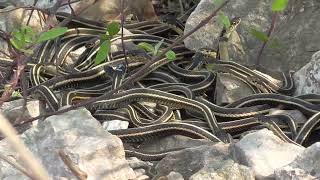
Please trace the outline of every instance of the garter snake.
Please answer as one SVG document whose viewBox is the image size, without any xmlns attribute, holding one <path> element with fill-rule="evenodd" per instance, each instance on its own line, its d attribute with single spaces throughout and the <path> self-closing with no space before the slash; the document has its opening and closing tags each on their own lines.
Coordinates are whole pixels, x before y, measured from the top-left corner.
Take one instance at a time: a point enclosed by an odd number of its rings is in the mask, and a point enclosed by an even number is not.
<svg viewBox="0 0 320 180">
<path fill-rule="evenodd" d="M 141 142 L 151 138 L 175 134 L 185 135 L 189 137 L 205 139 L 216 142 L 227 140 L 226 133 L 231 133 L 233 137 L 252 128 L 265 124 L 284 140 L 290 142 L 285 132 L 289 132 L 296 143 L 301 144 L 305 142 L 311 132 L 315 129 L 319 119 L 319 113 L 320 108 L 316 105 L 320 98 L 315 95 L 305 96 L 294 98 L 281 94 L 290 94 L 294 86 L 291 74 L 283 74 L 283 85 L 279 85 L 263 74 L 235 62 L 227 61 L 210 61 L 213 65 L 213 72 L 226 72 L 236 76 L 250 85 L 255 93 L 263 91 L 282 93 L 256 94 L 235 102 L 224 107 L 218 106 L 207 100 L 208 91 L 214 89 L 215 73 L 203 69 L 204 61 L 196 61 L 192 62 L 188 59 L 195 53 L 186 49 L 182 43 L 172 49 L 177 57 L 175 61 L 169 62 L 165 57 L 159 61 L 150 65 L 141 75 L 140 80 L 118 92 L 108 99 L 101 100 L 86 106 L 99 121 L 116 120 L 129 121 L 135 128 L 110 131 L 126 142 Z M 48 41 L 42 45 L 32 62 L 28 62 L 26 71 L 30 71 L 29 77 L 31 84 L 28 92 L 38 95 L 45 99 L 51 111 L 55 111 L 64 105 L 71 105 L 79 101 L 100 96 L 122 84 L 122 80 L 126 80 L 144 64 L 151 61 L 146 57 L 138 58 L 137 54 L 131 56 L 120 51 L 112 53 L 106 62 L 96 66 L 93 60 L 99 48 L 98 34 L 105 33 L 105 25 L 77 18 L 72 21 L 75 26 L 59 39 L 58 43 Z M 124 41 L 134 43 L 147 42 L 156 44 L 163 39 L 165 48 L 174 42 L 174 40 L 155 35 L 167 31 L 169 26 L 156 22 L 142 22 L 125 26 L 129 29 L 142 34 L 124 35 Z M 263 123 L 257 116 L 265 115 L 274 104 L 284 104 L 286 108 L 295 108 L 312 117 L 303 125 L 296 125 L 290 118 L 281 122 L 286 118 L 278 116 L 279 121 L 274 120 Z M 70 66 L 66 65 L 66 56 L 72 51 L 82 47 L 86 48 L 79 59 Z M 147 156 L 152 159 L 163 158 L 167 152 L 160 152 L 152 154 L 143 153 L 133 149 L 126 149 L 126 153 L 140 157 Z M 126 55 L 128 56 L 128 71 L 124 74 L 115 68 L 124 64 Z M 0 64 L 12 64 L 11 59 L 0 59 Z M 53 66 L 59 66 L 58 71 L 54 72 L 49 70 Z M 148 102 L 156 103 L 155 107 L 150 107 L 144 104 Z M 233 27 L 222 36 L 229 37 Z M 224 56 L 221 47 L 219 47 L 220 56 Z M 121 39 L 117 35 L 111 42 Z M 66 16 L 57 14 L 57 17 L 62 19 Z M 108 67 L 114 70 L 107 72 Z M 196 119 L 191 117 L 200 117 Z"/>
</svg>

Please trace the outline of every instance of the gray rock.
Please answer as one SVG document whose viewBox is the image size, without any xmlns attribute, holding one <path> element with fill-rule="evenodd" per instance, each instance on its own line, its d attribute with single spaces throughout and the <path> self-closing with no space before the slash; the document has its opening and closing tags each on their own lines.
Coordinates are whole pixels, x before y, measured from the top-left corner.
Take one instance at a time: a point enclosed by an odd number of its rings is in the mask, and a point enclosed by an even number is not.
<svg viewBox="0 0 320 180">
<path fill-rule="evenodd" d="M 0 29 L 6 32 L 11 32 L 14 30 L 20 29 L 21 24 L 25 24 L 28 20 L 31 10 L 28 10 L 20 8 L 16 9 L 15 8 L 14 6 L 9 6 L 2 10 L 10 12 L 0 13 Z M 42 27 L 40 25 L 44 24 L 41 18 L 38 13 L 33 13 L 32 17 L 30 20 L 29 26 L 35 31 L 33 32 L 40 32 Z M 2 40 L 0 42 L 0 49 L 6 52 L 7 52 L 8 48 L 7 43 Z M 4 56 L 1 52 L 0 56 Z M 8 10 L 13 10 L 14 8 L 15 10 L 14 11 L 10 11 Z M 0 12 L 2 11 L 1 9 Z M 43 23 L 38 23 L 41 22 Z"/>
<path fill-rule="evenodd" d="M 129 165 L 134 171 L 137 179 L 146 179 L 153 178 L 150 176 L 154 176 L 155 175 L 149 173 L 153 173 L 151 171 L 153 164 L 149 162 L 145 162 L 140 160 L 135 157 L 126 158 Z"/>
<path fill-rule="evenodd" d="M 316 177 L 318 180 L 320 177 L 320 143 L 318 142 L 303 150 L 305 151 L 296 157 L 295 160 L 286 166 L 277 170 L 277 173 L 280 174 L 290 175 L 292 169 L 294 169 L 295 173 L 291 176 L 295 177 L 296 176 L 301 177 L 299 176 L 306 177 Z M 302 179 L 304 178 L 299 178 Z"/>
<path fill-rule="evenodd" d="M 171 172 L 167 175 L 168 180 L 184 180 L 183 176 L 179 173 L 173 171 Z"/>
<path fill-rule="evenodd" d="M 218 74 L 217 77 L 215 94 L 216 100 L 215 100 L 217 105 L 228 104 L 247 96 L 248 96 L 254 93 L 253 92 L 248 85 L 236 78 L 230 75 L 226 74 Z"/>
<path fill-rule="evenodd" d="M 39 0 L 37 4 L 36 5 L 37 7 L 45 9 L 52 7 L 57 1 L 58 0 Z M 12 3 L 17 6 L 32 6 L 34 4 L 34 0 L 11 0 L 11 4 Z"/>
<path fill-rule="evenodd" d="M 286 166 L 279 169 L 275 170 L 275 179 L 278 180 L 307 180 L 316 179 L 316 177 L 312 176 L 304 171 L 304 170 L 297 168 L 293 168 L 290 166 Z"/>
<path fill-rule="evenodd" d="M 191 176 L 189 180 L 199 180 L 205 179 L 224 180 L 226 179 L 231 180 L 254 180 L 254 176 L 253 171 L 249 168 L 247 167 L 234 162 L 233 160 L 229 159 L 230 160 L 226 160 L 221 163 L 221 168 L 217 169 L 210 167 L 205 167 L 200 170 L 196 173 Z"/>
<path fill-rule="evenodd" d="M 247 59 L 251 56 L 253 56 L 249 58 L 255 58 L 258 49 L 261 44 L 255 39 L 250 35 L 249 30 L 253 27 L 259 29 L 263 31 L 267 30 L 270 24 L 271 20 L 271 15 L 270 6 L 271 0 L 266 1 L 252 0 L 245 0 L 241 1 L 231 1 L 224 7 L 223 12 L 231 19 L 235 17 L 241 17 L 242 20 L 236 31 L 232 34 L 229 40 L 230 44 L 229 49 L 229 55 L 231 60 L 235 60 L 244 63 L 248 63 Z M 222 23 L 219 22 L 216 16 L 209 23 L 189 37 L 184 41 L 187 48 L 192 49 L 209 48 L 213 49 L 217 49 L 218 43 L 218 37 L 219 37 L 223 27 Z M 185 28 L 185 33 L 189 32 L 192 29 L 202 20 L 215 10 L 217 7 L 214 6 L 212 0 L 201 0 L 196 9 L 192 13 L 189 17 L 186 23 Z"/>
<path fill-rule="evenodd" d="M 205 145 L 193 148 L 190 148 L 173 153 L 168 155 L 157 164 L 155 168 L 158 176 L 159 177 L 168 175 L 172 171 L 180 173 L 185 179 L 209 179 L 213 177 L 219 177 L 227 179 L 229 178 L 242 179 L 253 179 L 253 174 L 249 169 L 237 164 L 232 160 L 232 156 L 230 155 L 229 146 L 228 144 L 219 143 L 214 145 Z M 229 173 L 225 173 L 226 170 Z"/>
<path fill-rule="evenodd" d="M 256 178 L 265 178 L 274 177 L 274 170 L 290 163 L 301 153 L 303 152 L 304 148 L 296 145 L 284 142 L 270 131 L 266 129 L 263 129 L 256 132 L 248 134 L 245 136 L 238 142 L 234 146 L 237 158 L 241 164 L 248 166 L 252 168 L 255 174 Z"/>
<path fill-rule="evenodd" d="M 17 118 L 21 118 L 25 119 L 35 117 L 40 115 L 40 110 L 39 101 L 35 100 L 27 101 L 26 108 L 26 110 L 23 115 L 22 113 L 23 107 L 23 99 L 20 99 L 12 101 L 8 102 L 5 102 L 0 108 L 0 112 L 12 123 L 14 123 L 15 122 Z"/>
<path fill-rule="evenodd" d="M 41 111 L 39 101 L 35 100 L 31 100 L 27 101 L 26 108 L 23 114 L 23 99 L 17 99 L 19 100 L 9 101 L 11 102 L 6 102 L 0 107 L 0 111 L 10 122 L 10 123 L 14 124 L 24 119 L 26 119 L 39 116 Z M 32 121 L 34 122 L 24 124 L 17 127 L 16 128 L 17 132 L 20 133 L 24 132 L 32 126 L 36 126 L 36 125 L 38 121 Z M 4 137 L 1 133 L 0 135 L 0 139 L 4 138 Z"/>
<path fill-rule="evenodd" d="M 129 124 L 129 122 L 127 121 L 113 120 L 111 121 L 107 121 L 103 122 L 102 126 L 103 126 L 104 129 L 108 131 L 111 130 L 126 129 L 128 128 Z"/>
<path fill-rule="evenodd" d="M 315 0 L 291 0 L 284 12 L 277 19 L 276 28 L 272 37 L 271 42 L 280 42 L 278 47 L 268 45 L 262 54 L 261 61 L 262 66 L 271 70 L 285 70 L 290 69 L 297 70 L 307 63 L 313 52 L 317 51 L 320 45 L 320 41 L 317 30 L 320 26 L 318 19 L 320 12 L 318 9 L 319 5 L 319 1 Z M 223 8 L 223 12 L 231 19 L 234 17 L 241 17 L 242 20 L 236 31 L 231 36 L 229 50 L 230 58 L 238 62 L 246 64 L 251 64 L 256 62 L 257 55 L 262 43 L 252 36 L 250 32 L 252 28 L 267 32 L 271 24 L 272 14 L 270 7 L 272 2 L 271 0 L 264 1 L 256 0 L 243 0 L 241 1 L 231 1 Z M 191 49 L 208 48 L 216 49 L 218 37 L 223 27 L 215 16 L 207 25 L 200 29 L 184 41 L 187 47 Z M 193 28 L 202 20 L 215 10 L 212 0 L 202 0 L 188 19 L 185 28 L 185 34 Z"/>
<path fill-rule="evenodd" d="M 296 86 L 295 95 L 299 95 L 311 93 L 319 94 L 320 92 L 320 51 L 319 51 L 314 54 L 313 54 L 311 59 L 309 63 L 307 64 L 294 74 L 294 78 Z"/>
<path fill-rule="evenodd" d="M 75 165 L 88 175 L 88 179 L 130 179 L 135 178 L 135 174 L 126 162 L 124 152 L 121 140 L 115 136 L 107 132 L 101 127 L 100 123 L 91 116 L 90 112 L 84 109 L 80 109 L 78 110 L 73 110 L 63 114 L 49 117 L 44 121 L 39 122 L 37 127 L 29 129 L 20 136 L 21 138 L 28 147 L 40 160 L 48 172 L 52 179 L 77 179 L 70 171 L 62 161 L 57 153 L 59 149 L 63 149 L 71 159 Z M 15 179 L 25 179 L 25 177 L 3 161 L 0 161 L 0 171 L 3 177 L 18 177 Z M 0 141 L 0 151 L 3 155 L 10 156 L 10 155 L 19 161 L 19 156 L 11 150 L 6 140 Z"/>
<path fill-rule="evenodd" d="M 185 136 L 177 135 L 172 135 L 174 136 L 169 136 L 158 139 L 156 140 L 158 141 L 148 141 L 143 143 L 138 147 L 146 151 L 163 151 L 175 148 L 182 148 L 197 147 L 203 145 L 212 145 L 216 144 L 214 142 L 198 139 L 193 139 Z"/>
<path fill-rule="evenodd" d="M 270 109 L 272 110 L 268 113 L 271 115 L 281 115 L 281 114 L 290 116 L 297 124 L 302 124 L 306 122 L 307 120 L 307 119 L 300 111 L 296 110 L 288 110 L 274 109 Z"/>
</svg>

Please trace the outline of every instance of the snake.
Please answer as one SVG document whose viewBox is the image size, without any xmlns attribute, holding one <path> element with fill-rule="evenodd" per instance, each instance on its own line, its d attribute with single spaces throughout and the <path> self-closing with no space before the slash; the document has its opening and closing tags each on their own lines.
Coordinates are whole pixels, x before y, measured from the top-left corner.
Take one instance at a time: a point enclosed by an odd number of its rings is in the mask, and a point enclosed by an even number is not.
<svg viewBox="0 0 320 180">
<path fill-rule="evenodd" d="M 94 102 L 86 107 L 98 121 L 102 123 L 107 121 L 120 120 L 129 122 L 129 128 L 108 131 L 117 136 L 126 144 L 125 151 L 127 157 L 134 156 L 144 160 L 160 160 L 169 153 L 177 151 L 177 149 L 155 152 L 146 152 L 128 145 L 135 144 L 170 135 L 182 135 L 187 137 L 215 142 L 232 142 L 233 138 L 238 138 L 244 133 L 253 129 L 267 128 L 273 131 L 281 140 L 299 145 L 305 144 L 313 131 L 317 130 L 320 118 L 319 111 L 319 96 L 315 94 L 293 97 L 294 86 L 292 72 L 280 72 L 278 81 L 251 68 L 229 60 L 225 50 L 227 47 L 225 42 L 236 29 L 240 22 L 240 18 L 236 18 L 231 21 L 231 28 L 223 30 L 220 36 L 218 52 L 204 50 L 195 52 L 186 48 L 182 43 L 172 48 L 176 55 L 176 59 L 170 62 L 165 56 L 147 68 L 141 76 L 139 81 L 132 82 L 131 87 L 122 89 L 109 98 Z M 35 98 L 43 99 L 46 103 L 48 111 L 54 112 L 65 106 L 69 106 L 94 97 L 98 97 L 118 87 L 145 64 L 151 61 L 152 54 L 142 50 L 130 51 L 125 54 L 120 50 L 109 54 L 105 62 L 96 65 L 93 60 L 99 48 L 99 35 L 106 32 L 106 24 L 75 17 L 68 26 L 68 31 L 56 41 L 50 40 L 41 44 L 40 49 L 26 65 L 25 71 L 28 75 L 29 83 L 27 94 Z M 183 29 L 157 21 L 142 21 L 123 25 L 133 34 L 124 35 L 124 41 L 136 44 L 143 42 L 155 44 L 163 40 L 163 47 L 167 47 L 173 43 L 175 36 L 170 37 L 170 34 L 180 35 Z M 226 74 L 233 77 L 247 85 L 252 91 L 252 95 L 242 98 L 224 106 L 216 105 L 213 99 L 217 76 L 221 74 Z M 309 120 L 302 124 L 296 124 L 291 117 L 283 115 L 269 115 L 271 108 L 278 107 L 280 103 L 286 109 L 299 109 Z M 81 48 L 85 49 L 72 64 L 67 64 L 67 56 L 73 51 Z M 14 60 L 7 58 L 0 58 L 0 66 L 10 66 L 14 64 Z M 64 13 L 58 13 L 57 17 L 59 21 L 65 19 L 69 15 Z M 113 43 L 121 38 L 118 34 L 110 41 Z"/>
</svg>

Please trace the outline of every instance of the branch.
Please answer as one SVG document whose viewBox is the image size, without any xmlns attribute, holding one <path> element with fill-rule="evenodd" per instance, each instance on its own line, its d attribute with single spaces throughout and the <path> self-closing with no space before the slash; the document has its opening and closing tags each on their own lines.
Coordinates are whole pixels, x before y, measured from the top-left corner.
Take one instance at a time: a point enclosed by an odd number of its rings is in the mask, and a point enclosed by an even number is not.
<svg viewBox="0 0 320 180">
<path fill-rule="evenodd" d="M 16 131 L 11 125 L 7 119 L 0 113 L 0 132 L 5 135 L 12 148 L 18 153 L 21 158 L 21 159 L 25 165 L 25 168 L 30 170 L 32 173 L 32 179 L 44 180 L 48 180 L 50 179 L 46 171 L 38 160 L 35 159 L 33 155 L 19 138 Z"/>
<path fill-rule="evenodd" d="M 275 28 L 276 19 L 278 14 L 276 11 L 272 16 L 272 21 L 270 27 L 268 31 L 267 37 L 268 37 L 267 41 L 264 41 L 260 49 L 259 50 L 255 66 L 258 70 L 259 69 L 261 56 L 266 45 L 269 40 L 270 37 Z"/>
<path fill-rule="evenodd" d="M 78 177 L 79 180 L 86 180 L 88 175 L 84 172 L 76 165 L 75 164 L 63 149 L 60 149 L 58 152 L 59 155 L 62 160 L 72 173 L 77 177 Z"/>
<path fill-rule="evenodd" d="M 142 66 L 140 70 L 134 74 L 129 78 L 122 84 L 117 88 L 113 90 L 112 90 L 105 94 L 101 96 L 87 100 L 72 106 L 55 112 L 49 113 L 25 120 L 25 121 L 19 123 L 15 123 L 15 126 L 19 126 L 19 125 L 34 121 L 40 118 L 45 118 L 52 115 L 55 115 L 67 112 L 83 106 L 85 106 L 94 102 L 105 99 L 109 98 L 115 93 L 124 88 L 128 85 L 131 84 L 136 81 L 140 80 L 141 76 L 142 75 L 143 75 L 149 66 L 158 61 L 164 56 L 166 52 L 167 52 L 175 46 L 191 35 L 209 22 L 230 0 L 226 0 L 225 2 L 207 17 L 203 20 L 193 29 L 180 38 L 171 45 L 162 51 L 161 51 L 160 55 L 157 56 L 143 66 Z"/>
</svg>

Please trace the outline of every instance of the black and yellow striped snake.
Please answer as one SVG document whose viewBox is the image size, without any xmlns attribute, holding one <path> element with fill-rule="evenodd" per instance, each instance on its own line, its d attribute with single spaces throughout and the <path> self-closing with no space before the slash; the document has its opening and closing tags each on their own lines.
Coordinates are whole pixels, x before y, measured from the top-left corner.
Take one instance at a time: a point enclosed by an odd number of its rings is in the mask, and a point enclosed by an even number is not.
<svg viewBox="0 0 320 180">
<path fill-rule="evenodd" d="M 267 127 L 285 141 L 298 144 L 306 144 L 311 133 L 317 131 L 320 117 L 319 95 L 306 95 L 298 97 L 291 97 L 294 87 L 291 72 L 276 74 L 282 83 L 277 82 L 262 73 L 232 61 L 221 60 L 207 56 L 199 56 L 202 52 L 194 52 L 185 48 L 183 44 L 179 44 L 172 49 L 176 54 L 176 60 L 170 61 L 164 57 L 149 67 L 137 82 L 132 82 L 131 87 L 119 91 L 110 98 L 95 102 L 85 107 L 101 122 L 116 120 L 129 121 L 129 129 L 114 130 L 109 131 L 122 139 L 124 143 L 140 143 L 149 139 L 170 135 L 180 135 L 217 142 L 230 142 L 233 138 L 237 138 L 246 131 Z M 28 74 L 29 83 L 28 88 L 28 95 L 45 100 L 49 111 L 56 111 L 61 107 L 102 95 L 118 87 L 145 64 L 149 61 L 152 54 L 139 49 L 126 53 L 128 60 L 126 65 L 125 56 L 122 50 L 111 53 L 103 64 L 96 65 L 93 60 L 99 48 L 99 34 L 106 33 L 104 24 L 77 18 L 70 23 L 68 32 L 59 38 L 58 42 L 51 40 L 42 44 L 40 50 L 35 54 L 32 62 L 28 62 L 25 70 Z M 132 34 L 124 36 L 124 41 L 136 44 L 140 42 L 155 44 L 163 40 L 163 46 L 167 47 L 174 42 L 174 38 L 180 34 L 183 29 L 178 30 L 171 25 L 155 21 L 134 23 L 124 25 Z M 252 92 L 251 96 L 245 97 L 225 106 L 218 105 L 213 102 L 216 87 L 217 74 L 223 74 L 231 76 L 250 88 Z M 300 124 L 288 115 L 268 115 L 271 108 L 279 107 L 280 104 L 283 109 L 297 109 L 309 118 L 307 122 Z M 160 152 L 144 152 L 129 146 L 126 150 L 127 156 L 135 156 L 144 160 L 158 160 L 164 157 L 170 151 Z M 68 60 L 68 56 L 71 52 L 83 48 L 83 52 L 73 61 Z M 11 66 L 14 61 L 10 59 L 0 58 L 0 67 Z M 57 14 L 58 19 L 63 20 L 68 15 L 64 14 Z M 121 36 L 113 38 L 111 42 L 118 40 Z"/>
</svg>

